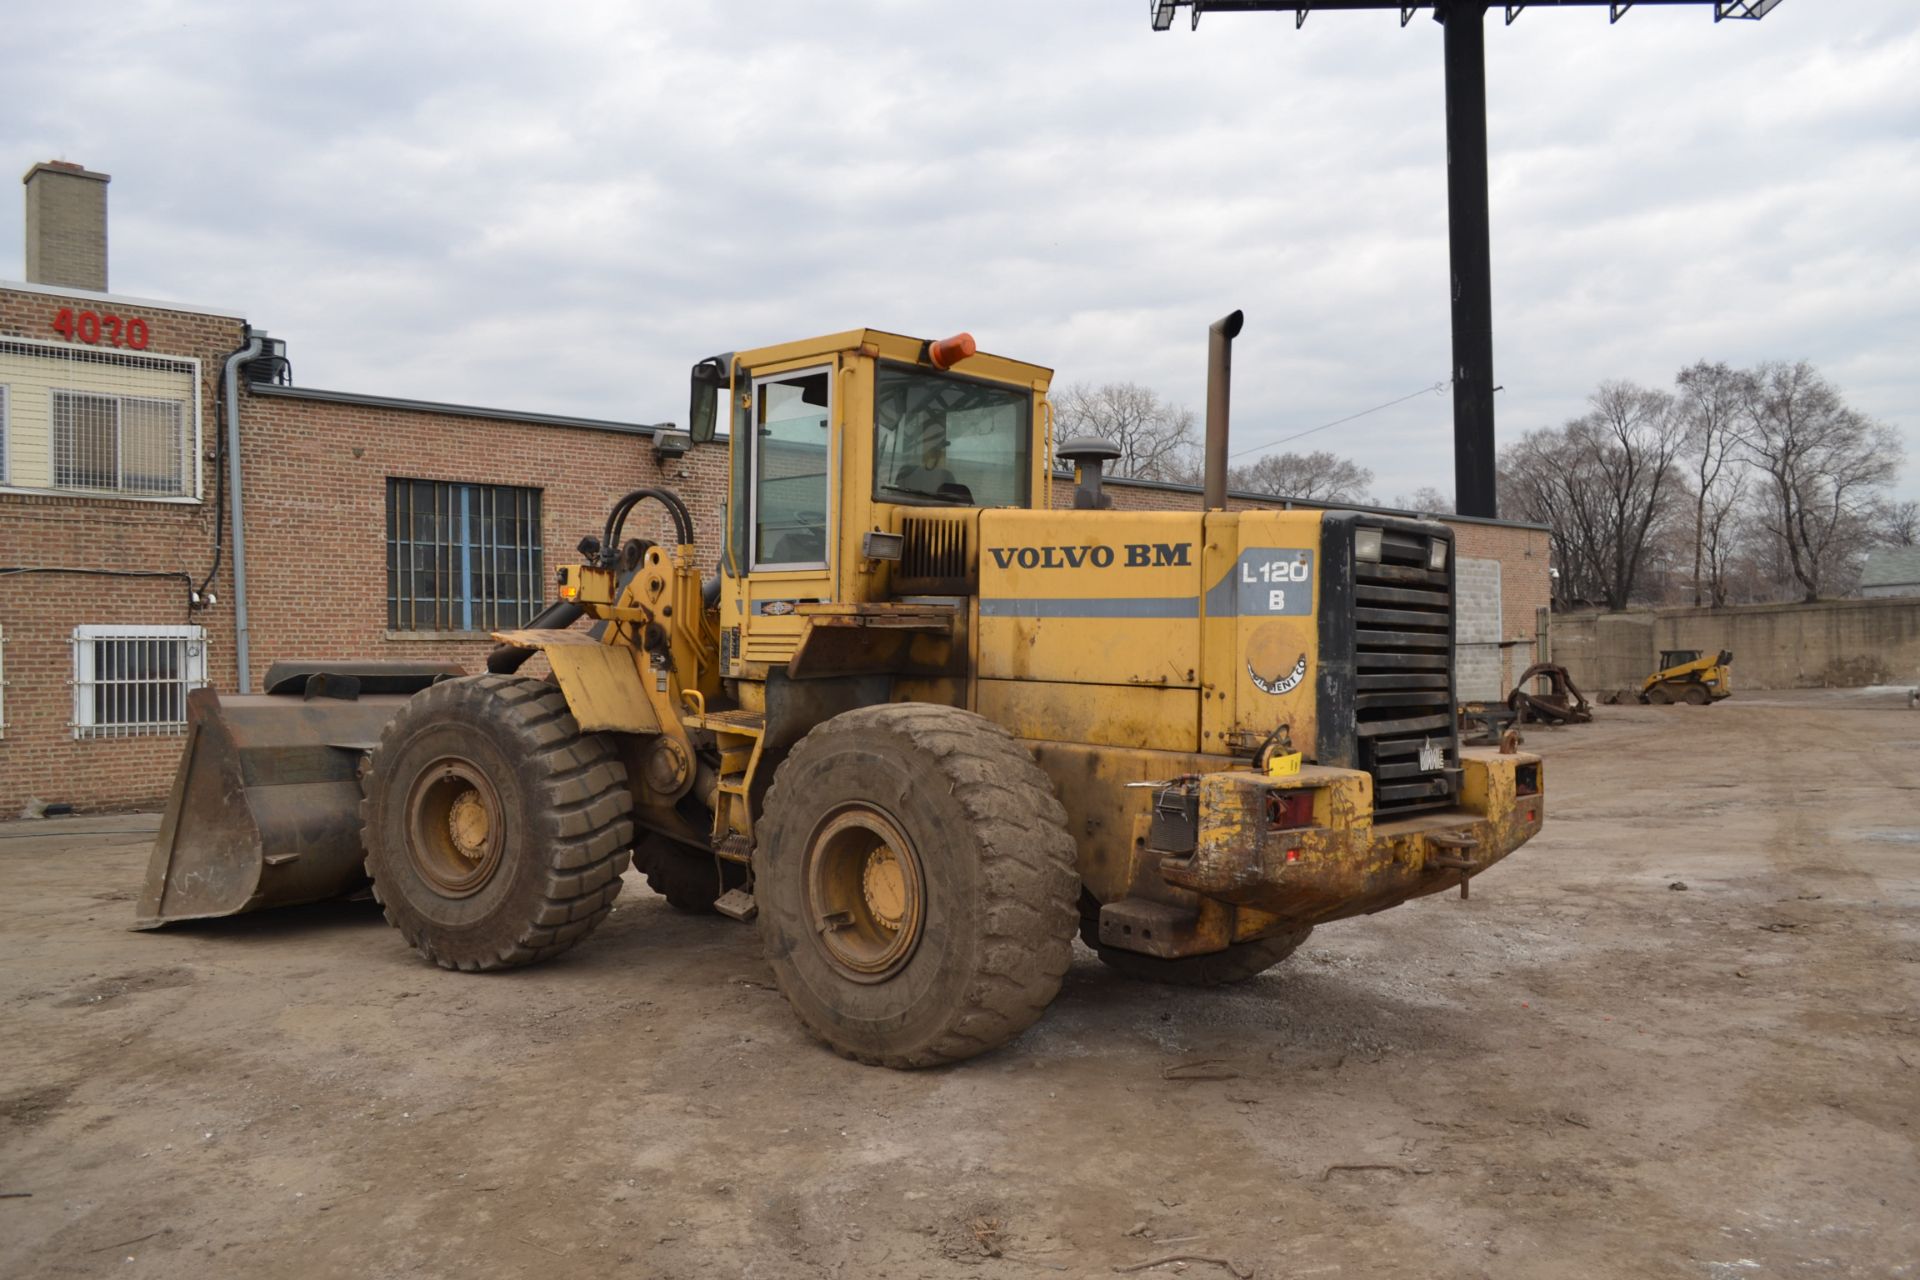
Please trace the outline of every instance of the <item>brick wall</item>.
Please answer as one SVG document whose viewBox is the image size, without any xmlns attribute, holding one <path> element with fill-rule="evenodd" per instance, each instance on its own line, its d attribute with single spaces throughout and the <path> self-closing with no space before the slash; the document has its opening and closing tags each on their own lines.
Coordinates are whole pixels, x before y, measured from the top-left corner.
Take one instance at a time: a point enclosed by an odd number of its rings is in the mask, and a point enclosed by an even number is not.
<svg viewBox="0 0 1920 1280">
<path fill-rule="evenodd" d="M 25 274 L 29 281 L 89 290 L 108 289 L 107 200 L 108 176 L 69 162 L 55 161 L 35 164 L 22 179 L 25 185 Z"/>
<path fill-rule="evenodd" d="M 242 392 L 241 411 L 253 687 L 275 659 L 320 657 L 451 660 L 479 670 L 491 641 L 483 634 L 392 635 L 387 631 L 386 493 L 388 477 L 527 486 L 541 490 L 545 596 L 552 600 L 552 569 L 576 558 L 575 545 L 584 534 L 599 535 L 612 502 L 635 487 L 664 486 L 678 490 L 693 509 L 700 545 L 718 550 L 726 472 L 725 447 L 709 445 L 661 465 L 645 435 L 575 426 Z M 91 809 L 154 805 L 164 797 L 183 741 L 180 735 L 76 740 L 73 733 L 73 629 L 94 623 L 199 624 L 207 632 L 209 681 L 224 692 L 237 688 L 231 541 L 212 587 L 219 604 L 189 614 L 185 579 L 53 574 L 0 575 L 0 663 L 4 663 L 6 727 L 0 742 L 0 816 L 13 816 L 31 799 Z M 58 342 L 51 320 L 61 306 L 143 317 L 151 334 L 148 351 L 200 359 L 202 502 L 185 504 L 0 491 L 0 568 L 70 568 L 205 576 L 213 560 L 218 490 L 212 458 L 224 425 L 216 411 L 216 385 L 225 356 L 242 344 L 242 320 L 31 288 L 0 288 L 0 334 Z M 626 533 L 671 543 L 670 526 L 657 505 L 648 502 L 629 519 Z"/>
<path fill-rule="evenodd" d="M 0 742 L 0 817 L 14 816 L 31 797 L 90 808 L 149 801 L 163 791 L 179 750 L 179 736 L 76 740 L 73 735 L 72 630 L 82 624 L 199 624 L 208 631 L 209 678 L 223 687 L 232 687 L 233 662 L 230 564 L 225 564 L 211 587 L 221 604 L 189 615 L 185 579 L 63 574 L 0 574 L 0 629 L 4 629 L 5 737 Z M 0 335 L 59 342 L 51 322 L 60 308 L 89 309 L 146 321 L 151 353 L 194 357 L 201 361 L 201 478 L 205 501 L 187 504 L 0 491 L 0 570 L 25 567 L 190 575 L 196 584 L 207 575 L 213 554 L 215 474 L 209 458 L 215 443 L 214 386 L 224 357 L 241 343 L 240 319 L 62 292 L 0 287 Z"/>
<path fill-rule="evenodd" d="M 680 459 L 657 463 L 648 436 L 429 412 L 249 394 L 244 407 L 251 665 L 256 683 L 272 661 L 297 658 L 344 657 L 455 661 L 478 671 L 492 642 L 485 634 L 388 632 L 386 561 L 386 506 L 388 477 L 531 487 L 541 491 L 544 599 L 553 601 L 553 569 L 579 559 L 575 546 L 587 533 L 599 537 L 609 508 L 625 493 L 640 487 L 668 487 L 680 493 L 694 513 L 699 545 L 717 555 L 726 472 L 722 446 L 699 446 Z M 671 527 L 658 503 L 647 502 L 630 516 L 624 533 L 672 545 Z"/>
</svg>

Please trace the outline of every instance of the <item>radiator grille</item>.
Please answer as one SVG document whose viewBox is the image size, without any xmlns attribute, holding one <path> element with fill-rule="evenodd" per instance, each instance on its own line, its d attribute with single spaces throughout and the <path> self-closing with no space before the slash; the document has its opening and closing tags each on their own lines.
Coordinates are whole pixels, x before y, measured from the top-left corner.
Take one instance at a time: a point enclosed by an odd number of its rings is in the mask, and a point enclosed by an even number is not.
<svg viewBox="0 0 1920 1280">
<path fill-rule="evenodd" d="M 1453 804 L 1457 785 L 1458 758 L 1450 668 L 1453 631 L 1453 559 L 1450 546 L 1447 567 L 1438 571 L 1428 568 L 1431 539 L 1409 531 L 1384 529 L 1381 562 L 1354 562 L 1354 696 L 1358 765 L 1374 777 L 1376 811 L 1383 819 Z"/>
<path fill-rule="evenodd" d="M 894 573 L 896 591 L 935 594 L 968 594 L 975 588 L 974 562 L 970 540 L 971 523 L 963 516 L 959 518 L 905 514 L 901 516 L 902 554 Z"/>
</svg>

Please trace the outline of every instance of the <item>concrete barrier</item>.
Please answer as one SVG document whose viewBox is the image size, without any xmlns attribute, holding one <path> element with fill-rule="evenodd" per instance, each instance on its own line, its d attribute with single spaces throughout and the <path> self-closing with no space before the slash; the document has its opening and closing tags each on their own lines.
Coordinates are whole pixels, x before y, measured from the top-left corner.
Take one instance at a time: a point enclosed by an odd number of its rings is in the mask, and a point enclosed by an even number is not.
<svg viewBox="0 0 1920 1280">
<path fill-rule="evenodd" d="M 1552 615 L 1550 644 L 1553 660 L 1567 666 L 1582 689 L 1597 695 L 1613 688 L 1636 688 L 1654 670 L 1660 650 L 1733 651 L 1736 697 L 1739 690 L 1920 684 L 1920 599 L 1863 599 L 1800 604 L 1734 606 L 1717 609 L 1665 609 L 1611 613 L 1557 613 Z"/>
</svg>

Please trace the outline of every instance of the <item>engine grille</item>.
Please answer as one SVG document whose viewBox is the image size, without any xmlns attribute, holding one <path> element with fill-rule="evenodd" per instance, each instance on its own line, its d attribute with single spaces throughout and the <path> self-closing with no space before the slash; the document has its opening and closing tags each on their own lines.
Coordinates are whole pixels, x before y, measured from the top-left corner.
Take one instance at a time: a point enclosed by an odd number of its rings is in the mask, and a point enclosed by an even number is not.
<svg viewBox="0 0 1920 1280">
<path fill-rule="evenodd" d="M 902 556 L 894 571 L 894 588 L 898 593 L 967 594 L 976 589 L 975 560 L 972 552 L 970 511 L 951 515 L 903 514 L 901 518 Z"/>
<path fill-rule="evenodd" d="M 1353 561 L 1353 693 L 1356 765 L 1374 776 L 1376 813 L 1386 818 L 1453 804 L 1456 796 L 1459 764 L 1451 667 L 1453 636 L 1453 556 L 1450 544 L 1444 570 L 1428 568 L 1432 538 L 1417 532 L 1384 527 L 1380 562 Z"/>
</svg>

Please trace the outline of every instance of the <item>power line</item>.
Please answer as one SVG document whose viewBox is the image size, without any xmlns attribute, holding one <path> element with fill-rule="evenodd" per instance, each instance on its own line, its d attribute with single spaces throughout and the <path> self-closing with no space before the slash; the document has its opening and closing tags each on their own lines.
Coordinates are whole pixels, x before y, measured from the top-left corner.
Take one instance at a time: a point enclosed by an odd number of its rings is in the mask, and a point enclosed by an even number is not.
<svg viewBox="0 0 1920 1280">
<path fill-rule="evenodd" d="M 1230 454 L 1229 458 L 1237 458 L 1247 454 L 1274 448 L 1344 423 L 1350 422 L 1427 394 L 1440 394 L 1451 384 L 1443 380 L 1432 385 L 1387 402 L 1280 439 L 1259 444 Z"/>
</svg>

